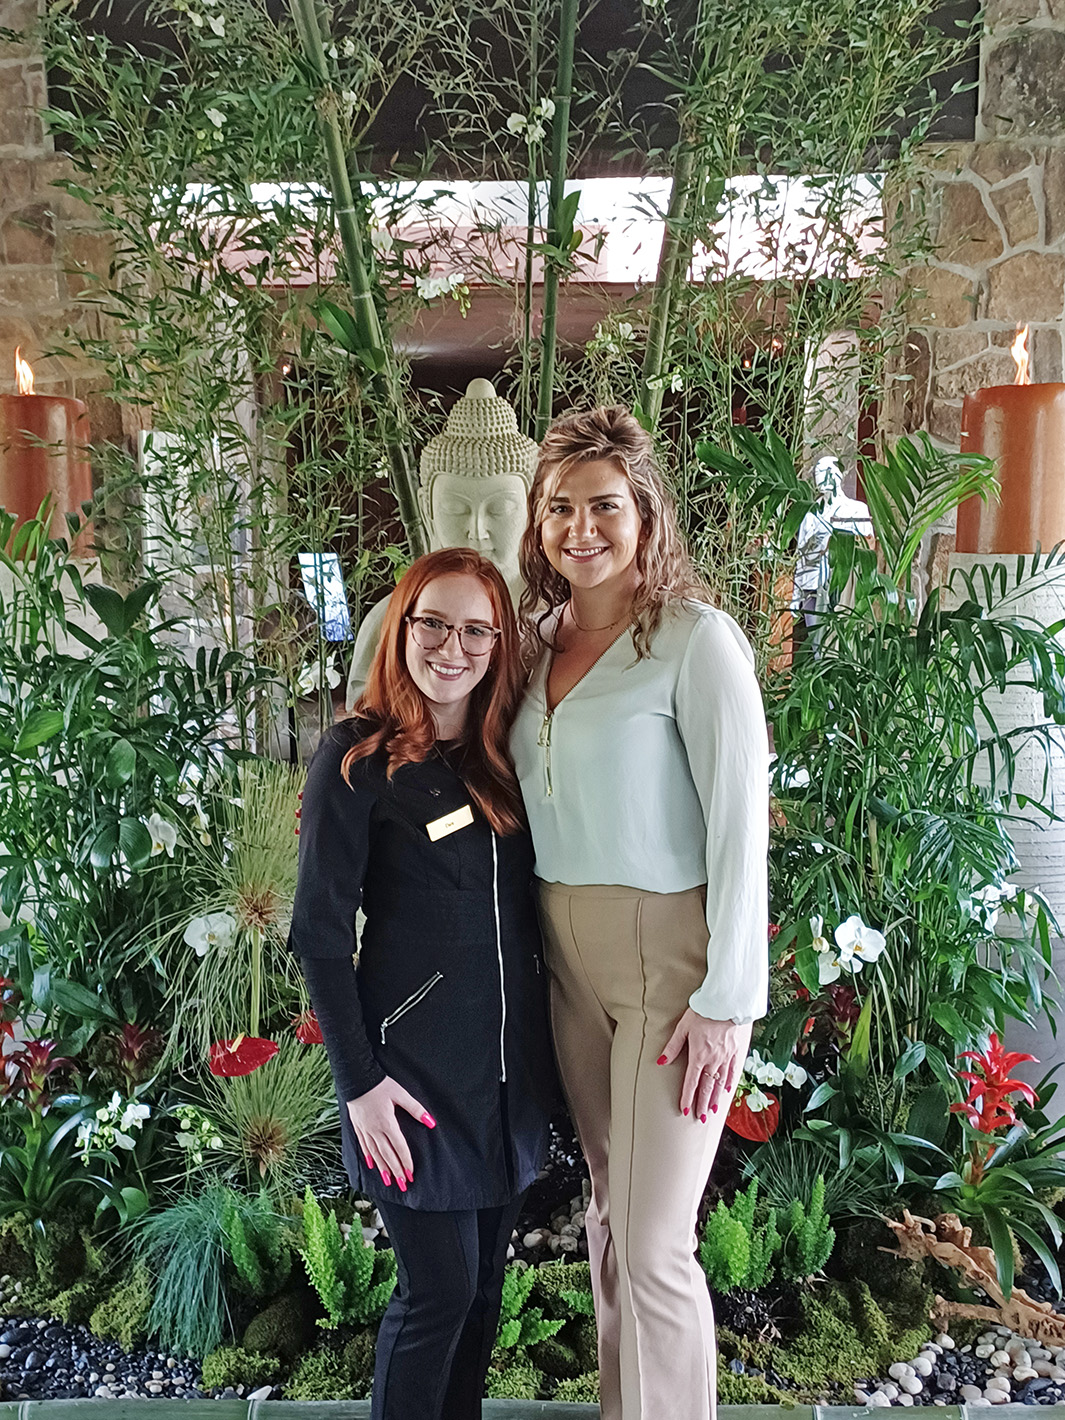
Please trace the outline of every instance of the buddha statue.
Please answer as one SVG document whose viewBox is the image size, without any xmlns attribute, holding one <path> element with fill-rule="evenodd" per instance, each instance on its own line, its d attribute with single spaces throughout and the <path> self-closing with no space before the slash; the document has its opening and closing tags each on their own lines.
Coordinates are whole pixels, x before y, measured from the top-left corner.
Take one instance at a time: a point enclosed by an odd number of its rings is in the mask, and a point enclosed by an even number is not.
<svg viewBox="0 0 1065 1420">
<path fill-rule="evenodd" d="M 475 378 L 450 412 L 442 432 L 427 443 L 421 455 L 419 500 L 431 550 L 460 546 L 470 546 L 492 561 L 504 575 L 516 605 L 522 589 L 518 560 L 519 544 L 527 519 L 527 494 L 533 478 L 538 450 L 536 443 L 519 432 L 513 406 L 497 395 L 491 381 Z M 350 713 L 363 689 L 378 641 L 388 597 L 371 607 L 358 630 L 347 684 L 346 707 Z"/>
</svg>

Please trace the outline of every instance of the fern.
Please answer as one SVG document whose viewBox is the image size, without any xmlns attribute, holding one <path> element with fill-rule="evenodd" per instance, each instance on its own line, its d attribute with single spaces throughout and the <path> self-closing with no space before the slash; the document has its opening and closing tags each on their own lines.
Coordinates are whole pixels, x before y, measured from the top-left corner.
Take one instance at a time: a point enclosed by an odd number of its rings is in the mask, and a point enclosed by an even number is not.
<svg viewBox="0 0 1065 1420">
<path fill-rule="evenodd" d="M 550 1320 L 544 1317 L 542 1308 L 526 1306 L 535 1280 L 534 1268 L 511 1265 L 505 1269 L 499 1323 L 496 1340 L 496 1348 L 502 1350 L 530 1346 L 557 1334 L 566 1323 L 566 1319 Z"/>
<path fill-rule="evenodd" d="M 737 1288 L 754 1290 L 766 1285 L 772 1274 L 773 1260 L 781 1245 L 781 1237 L 776 1225 L 777 1210 L 770 1207 L 762 1224 L 755 1223 L 758 1200 L 758 1180 L 753 1178 L 747 1189 L 737 1193 L 730 1208 L 721 1201 L 707 1219 L 700 1245 L 700 1260 L 712 1288 L 721 1295 Z"/>
<path fill-rule="evenodd" d="M 223 1224 L 229 1256 L 240 1278 L 254 1295 L 260 1296 L 264 1289 L 264 1273 L 257 1254 L 250 1242 L 244 1221 L 231 1197 L 226 1204 L 223 1215 Z"/>
<path fill-rule="evenodd" d="M 836 1235 L 825 1209 L 825 1185 L 823 1176 L 819 1174 L 813 1185 L 809 1206 L 805 1207 L 800 1199 L 793 1200 L 786 1215 L 787 1231 L 784 1239 L 780 1265 L 781 1274 L 788 1280 L 803 1280 L 821 1271 L 832 1253 Z"/>
<path fill-rule="evenodd" d="M 353 1227 L 346 1241 L 342 1237 L 335 1212 L 325 1216 L 308 1185 L 304 1203 L 304 1245 L 300 1250 L 310 1279 L 321 1300 L 327 1315 L 318 1324 L 333 1329 L 344 1323 L 369 1324 L 381 1318 L 394 1287 L 396 1271 L 395 1258 L 391 1251 L 379 1251 L 364 1241 L 357 1225 Z"/>
<path fill-rule="evenodd" d="M 575 1315 L 594 1317 L 594 1298 L 592 1292 L 586 1289 L 564 1289 L 559 1294 L 561 1298 Z"/>
</svg>

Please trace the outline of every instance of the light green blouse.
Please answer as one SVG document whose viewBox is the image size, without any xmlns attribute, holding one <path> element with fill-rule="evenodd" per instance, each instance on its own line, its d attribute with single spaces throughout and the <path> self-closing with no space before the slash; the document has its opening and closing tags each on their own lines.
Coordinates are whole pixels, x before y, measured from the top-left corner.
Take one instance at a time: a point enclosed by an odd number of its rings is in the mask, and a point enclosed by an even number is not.
<svg viewBox="0 0 1065 1420">
<path fill-rule="evenodd" d="M 650 892 L 672 893 L 707 884 L 707 977 L 689 999 L 693 1009 L 707 1018 L 748 1022 L 766 1013 L 768 989 L 768 736 L 751 649 L 737 623 L 723 611 L 687 601 L 669 612 L 652 640 L 650 657 L 637 660 L 630 632 L 621 635 L 548 716 L 544 689 L 551 655 L 545 653 L 535 669 L 512 733 L 511 746 L 533 836 L 537 874 L 542 880 L 567 884 L 624 885 Z"/>
</svg>

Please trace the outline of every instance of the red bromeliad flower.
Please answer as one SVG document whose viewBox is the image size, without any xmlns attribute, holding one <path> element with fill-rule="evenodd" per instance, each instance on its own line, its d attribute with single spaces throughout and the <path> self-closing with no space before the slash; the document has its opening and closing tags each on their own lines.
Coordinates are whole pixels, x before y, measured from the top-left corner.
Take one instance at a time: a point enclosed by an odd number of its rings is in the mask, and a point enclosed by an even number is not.
<svg viewBox="0 0 1065 1420">
<path fill-rule="evenodd" d="M 321 1028 L 314 1010 L 309 1008 L 292 1020 L 297 1039 L 303 1044 L 324 1044 Z"/>
<path fill-rule="evenodd" d="M 46 1038 L 27 1042 L 23 1048 L 8 1056 L 5 1093 L 8 1098 L 21 1097 L 32 1114 L 43 1114 L 49 1106 L 48 1081 L 57 1072 L 74 1068 L 74 1060 L 54 1055 L 55 1042 Z"/>
<path fill-rule="evenodd" d="M 725 1121 L 730 1130 L 749 1141 L 761 1143 L 767 1141 L 775 1132 L 779 1123 L 780 1106 L 778 1097 L 770 1092 L 761 1092 L 769 1103 L 762 1109 L 754 1112 L 750 1109 L 747 1093 L 738 1091 L 734 1097 Z"/>
<path fill-rule="evenodd" d="M 1019 1096 L 1033 1106 L 1038 1102 L 1033 1088 L 1022 1080 L 1010 1078 L 1009 1073 L 1017 1064 L 1027 1061 L 1038 1063 L 1033 1055 L 1019 1052 L 1005 1052 L 996 1033 L 991 1033 L 987 1052 L 966 1051 L 959 1054 L 958 1060 L 971 1059 L 974 1063 L 974 1070 L 956 1070 L 958 1078 L 966 1081 L 971 1085 L 965 1102 L 952 1104 L 949 1110 L 966 1116 L 970 1124 L 982 1134 L 992 1134 L 1002 1127 L 1016 1123 L 1016 1110 L 1009 1096 Z"/>
<path fill-rule="evenodd" d="M 14 1041 L 14 1025 L 18 1016 L 18 1006 L 21 994 L 12 981 L 5 976 L 0 975 L 0 1038 L 6 1037 Z"/>
<path fill-rule="evenodd" d="M 225 1077 L 247 1076 L 278 1054 L 279 1046 L 271 1040 L 241 1034 L 231 1041 L 218 1041 L 211 1046 L 209 1052 L 209 1070 L 213 1075 Z"/>
<path fill-rule="evenodd" d="M 148 1079 L 162 1054 L 165 1042 L 162 1033 L 151 1027 L 140 1027 L 132 1023 L 125 1023 L 120 1032 L 108 1035 L 100 1044 L 101 1054 L 110 1066 L 121 1075 L 127 1096 L 132 1096 L 136 1087 Z"/>
</svg>

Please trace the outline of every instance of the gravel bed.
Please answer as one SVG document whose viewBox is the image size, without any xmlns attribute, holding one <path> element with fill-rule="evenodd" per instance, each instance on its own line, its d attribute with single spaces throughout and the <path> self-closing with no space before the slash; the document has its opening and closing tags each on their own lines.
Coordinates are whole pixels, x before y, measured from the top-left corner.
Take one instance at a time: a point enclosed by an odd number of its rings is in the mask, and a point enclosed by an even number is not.
<svg viewBox="0 0 1065 1420">
<path fill-rule="evenodd" d="M 1065 1347 L 1044 1347 L 1032 1338 L 1019 1336 L 1004 1326 L 991 1326 L 971 1344 L 957 1348 L 952 1337 L 941 1333 L 934 1342 L 925 1343 L 917 1357 L 890 1365 L 887 1378 L 854 1385 L 856 1401 L 876 1407 L 963 1404 L 979 1407 L 1005 1404 L 1054 1405 L 1065 1401 Z"/>
</svg>

